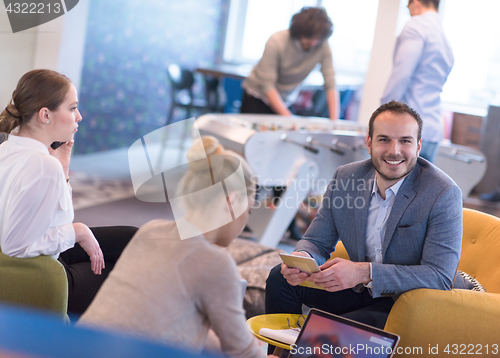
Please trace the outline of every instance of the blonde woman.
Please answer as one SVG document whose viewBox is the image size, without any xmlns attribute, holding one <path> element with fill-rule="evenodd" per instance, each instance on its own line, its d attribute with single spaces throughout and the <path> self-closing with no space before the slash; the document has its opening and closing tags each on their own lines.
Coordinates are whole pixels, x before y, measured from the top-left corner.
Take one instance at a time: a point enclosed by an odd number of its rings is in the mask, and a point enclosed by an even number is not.
<svg viewBox="0 0 500 358">
<path fill-rule="evenodd" d="M 203 137 L 188 151 L 189 167 L 181 182 L 182 200 L 186 211 L 184 218 L 175 221 L 154 220 L 141 227 L 124 251 L 114 269 L 89 308 L 78 323 L 136 334 L 163 342 L 201 351 L 205 345 L 212 346 L 210 330 L 219 338 L 221 352 L 232 357 L 257 357 L 265 356 L 248 329 L 242 305 L 243 300 L 239 276 L 234 259 L 220 247 L 226 247 L 241 231 L 246 223 L 253 200 L 254 185 L 251 179 L 252 173 L 246 162 L 221 146 L 214 137 Z M 212 176 L 215 183 L 229 177 L 238 170 L 242 175 L 242 190 L 227 184 L 227 198 L 209 190 L 205 179 Z M 219 227 L 217 223 L 232 210 L 235 219 Z M 204 156 L 206 151 L 211 168 L 207 171 L 207 161 L 197 159 Z M 210 231 L 205 230 L 216 227 Z"/>
</svg>

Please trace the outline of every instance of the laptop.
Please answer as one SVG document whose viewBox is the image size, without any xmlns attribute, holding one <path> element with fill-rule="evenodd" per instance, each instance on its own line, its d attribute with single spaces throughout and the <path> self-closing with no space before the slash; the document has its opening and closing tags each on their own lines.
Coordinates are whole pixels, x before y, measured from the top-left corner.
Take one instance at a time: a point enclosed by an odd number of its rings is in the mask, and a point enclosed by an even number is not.
<svg viewBox="0 0 500 358">
<path fill-rule="evenodd" d="M 295 344 L 291 345 L 290 357 L 296 358 L 303 357 L 366 357 L 389 358 L 393 356 L 399 341 L 399 336 L 394 334 L 329 313 L 313 308 L 308 315 Z"/>
</svg>

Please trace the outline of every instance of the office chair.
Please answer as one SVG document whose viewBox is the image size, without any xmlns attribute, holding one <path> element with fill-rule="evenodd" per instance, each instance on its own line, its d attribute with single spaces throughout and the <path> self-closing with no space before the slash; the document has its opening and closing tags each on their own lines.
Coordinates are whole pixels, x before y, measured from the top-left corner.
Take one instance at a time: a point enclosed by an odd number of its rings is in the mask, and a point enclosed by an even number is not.
<svg viewBox="0 0 500 358">
<path fill-rule="evenodd" d="M 168 78 L 171 85 L 171 104 L 167 118 L 166 125 L 168 125 L 172 123 L 175 108 L 180 107 L 186 109 L 186 118 L 190 118 L 192 108 L 204 111 L 207 105 L 207 101 L 204 99 L 199 99 L 195 98 L 193 93 L 194 77 L 193 72 L 187 69 L 181 69 L 178 65 L 172 64 L 168 66 L 167 73 Z"/>
<path fill-rule="evenodd" d="M 206 102 L 205 106 L 204 113 L 224 113 L 224 106 L 221 101 L 219 90 L 219 86 L 220 82 L 218 78 L 213 78 L 209 76 L 205 75 L 204 77 L 205 87 L 205 96 Z"/>
<path fill-rule="evenodd" d="M 64 320 L 67 320 L 68 284 L 66 273 L 61 263 L 52 257 L 43 255 L 30 258 L 23 258 L 11 257 L 4 254 L 0 251 L 0 302 L 5 303 L 34 308 L 51 312 L 56 314 Z"/>
<path fill-rule="evenodd" d="M 193 91 L 193 87 L 195 83 L 194 75 L 192 71 L 187 69 L 183 69 L 178 65 L 172 64 L 167 67 L 167 74 L 171 87 L 171 104 L 161 142 L 160 153 L 157 164 L 159 167 L 163 161 L 164 153 L 169 130 L 168 126 L 173 123 L 175 109 L 179 107 L 186 109 L 186 119 L 190 118 L 193 109 L 203 112 L 202 114 L 209 112 L 223 112 L 223 106 L 220 105 L 220 98 L 218 89 L 219 83 L 218 79 L 205 76 L 205 98 L 201 99 L 195 97 Z M 185 141 L 190 130 L 188 121 L 186 121 L 183 134 L 178 148 L 181 149 Z"/>
</svg>

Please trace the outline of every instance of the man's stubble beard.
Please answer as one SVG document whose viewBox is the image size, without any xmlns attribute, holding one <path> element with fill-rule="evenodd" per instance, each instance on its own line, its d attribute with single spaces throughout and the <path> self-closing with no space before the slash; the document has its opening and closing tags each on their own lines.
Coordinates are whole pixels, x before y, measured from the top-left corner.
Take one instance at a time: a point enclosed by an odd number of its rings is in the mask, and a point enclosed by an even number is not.
<svg viewBox="0 0 500 358">
<path fill-rule="evenodd" d="M 413 162 L 409 164 L 408 169 L 405 173 L 396 177 L 388 177 L 383 173 L 381 172 L 379 163 L 373 160 L 373 156 L 371 154 L 371 157 L 372 163 L 377 173 L 384 179 L 389 181 L 398 180 L 403 178 L 407 176 L 414 168 L 417 162 L 418 155 L 418 151 L 416 156 L 413 161 Z M 407 161 L 407 157 L 404 157 L 404 160 Z M 383 161 L 383 159 L 380 160 Z"/>
</svg>

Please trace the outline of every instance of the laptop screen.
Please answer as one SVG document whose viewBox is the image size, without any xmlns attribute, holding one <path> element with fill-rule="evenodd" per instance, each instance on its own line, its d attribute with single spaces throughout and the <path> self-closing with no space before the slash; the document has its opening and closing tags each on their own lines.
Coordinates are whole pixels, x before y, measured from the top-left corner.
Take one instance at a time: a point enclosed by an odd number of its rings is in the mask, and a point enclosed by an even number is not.
<svg viewBox="0 0 500 358">
<path fill-rule="evenodd" d="M 396 335 L 325 312 L 312 308 L 309 314 L 298 338 L 295 344 L 291 346 L 291 352 L 290 357 L 295 358 L 304 357 L 375 357 L 379 358 L 392 356 L 400 337 Z"/>
</svg>

